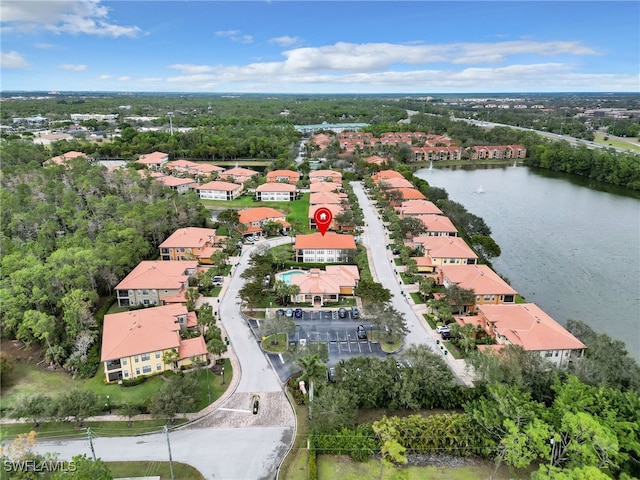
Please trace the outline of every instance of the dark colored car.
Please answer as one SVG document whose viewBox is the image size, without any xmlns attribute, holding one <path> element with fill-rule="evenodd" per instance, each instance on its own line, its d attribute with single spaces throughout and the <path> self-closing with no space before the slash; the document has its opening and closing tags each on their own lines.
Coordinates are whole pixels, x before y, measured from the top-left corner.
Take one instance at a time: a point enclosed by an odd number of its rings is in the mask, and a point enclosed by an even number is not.
<svg viewBox="0 0 640 480">
<path fill-rule="evenodd" d="M 367 339 L 367 335 L 365 327 L 363 325 L 359 325 L 357 328 L 357 338 L 363 340 L 363 339 Z"/>
<path fill-rule="evenodd" d="M 446 330 L 441 332 L 441 335 L 444 340 L 447 340 L 451 338 L 451 332 Z"/>
<path fill-rule="evenodd" d="M 303 312 L 301 308 L 296 308 L 294 312 L 295 319 L 296 318 L 302 318 L 303 314 Z"/>
<path fill-rule="evenodd" d="M 338 312 L 338 316 L 341 318 L 346 318 L 347 314 L 347 310 L 344 308 L 339 308 Z"/>
<path fill-rule="evenodd" d="M 354 319 L 358 319 L 359 317 L 359 311 L 357 307 L 355 306 L 354 305 L 351 309 L 351 317 Z"/>
<path fill-rule="evenodd" d="M 276 312 L 277 316 L 283 316 L 285 315 L 285 311 L 282 309 L 278 309 Z"/>
<path fill-rule="evenodd" d="M 332 383 L 336 382 L 336 370 L 334 367 L 330 367 L 327 372 L 327 377 L 328 381 Z"/>
</svg>

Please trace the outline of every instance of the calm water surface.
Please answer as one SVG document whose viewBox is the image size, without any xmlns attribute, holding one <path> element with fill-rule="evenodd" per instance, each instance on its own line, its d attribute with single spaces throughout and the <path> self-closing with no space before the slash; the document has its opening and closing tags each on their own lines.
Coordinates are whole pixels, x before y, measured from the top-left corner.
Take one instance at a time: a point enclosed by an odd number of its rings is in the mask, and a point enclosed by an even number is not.
<svg viewBox="0 0 640 480">
<path fill-rule="evenodd" d="M 511 284 L 527 301 L 535 303 L 564 326 L 569 318 L 582 320 L 596 330 L 626 342 L 628 352 L 640 360 L 640 199 L 618 194 L 595 190 L 570 181 L 568 176 L 532 170 L 526 167 L 501 168 L 465 170 L 461 169 L 420 169 L 415 174 L 434 186 L 446 189 L 450 199 L 462 204 L 471 212 L 483 218 L 492 230 L 492 236 L 502 249 L 502 255 L 493 262 L 494 269 L 509 279 Z"/>
</svg>

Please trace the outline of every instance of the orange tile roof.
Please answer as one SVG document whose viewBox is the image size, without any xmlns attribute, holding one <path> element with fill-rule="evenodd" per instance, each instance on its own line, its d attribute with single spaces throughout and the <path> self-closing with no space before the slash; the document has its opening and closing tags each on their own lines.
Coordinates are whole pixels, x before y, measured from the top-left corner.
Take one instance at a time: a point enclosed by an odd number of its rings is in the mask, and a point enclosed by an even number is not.
<svg viewBox="0 0 640 480">
<path fill-rule="evenodd" d="M 310 194 L 309 201 L 310 205 L 331 204 L 340 205 L 345 197 L 332 192 L 315 192 Z"/>
<path fill-rule="evenodd" d="M 291 284 L 300 286 L 300 294 L 339 294 L 341 287 L 355 287 L 359 278 L 358 268 L 354 265 L 343 265 L 336 268 L 332 268 L 328 265 L 325 270 L 316 269 L 312 269 L 307 273 L 303 275 L 297 275 L 291 276 Z"/>
<path fill-rule="evenodd" d="M 157 181 L 168 187 L 176 187 L 182 185 L 187 185 L 191 184 L 196 185 L 195 180 L 190 178 L 181 178 L 170 176 L 157 177 Z"/>
<path fill-rule="evenodd" d="M 202 355 L 206 355 L 207 351 L 203 335 L 198 337 L 191 338 L 189 339 L 181 340 L 178 348 L 178 352 L 180 360 Z"/>
<path fill-rule="evenodd" d="M 440 215 L 444 213 L 433 203 L 427 200 L 411 200 L 409 201 L 404 201 L 398 209 L 402 214 L 407 215 L 432 214 L 436 214 Z"/>
<path fill-rule="evenodd" d="M 394 190 L 400 191 L 402 195 L 402 200 L 426 200 L 426 197 L 418 190 L 414 188 L 395 188 Z"/>
<path fill-rule="evenodd" d="M 250 177 L 258 174 L 258 172 L 250 169 L 239 167 L 234 167 L 229 169 L 222 172 L 220 176 L 243 176 Z"/>
<path fill-rule="evenodd" d="M 284 170 L 275 170 L 267 173 L 266 176 L 267 182 L 276 182 L 278 178 L 284 177 L 288 177 L 290 182 L 296 183 L 300 178 L 301 176 L 299 172 L 291 170 Z"/>
<path fill-rule="evenodd" d="M 309 188 L 311 193 L 327 192 L 331 192 L 342 189 L 341 183 L 337 182 L 315 182 L 311 183 Z"/>
<path fill-rule="evenodd" d="M 416 214 L 415 218 L 419 219 L 427 229 L 428 232 L 434 232 L 457 233 L 458 231 L 457 229 L 448 217 L 441 215 L 433 214 L 417 215 Z"/>
<path fill-rule="evenodd" d="M 342 182 L 342 173 L 331 170 L 317 170 L 309 173 L 309 177 L 311 181 L 317 180 L 321 180 L 325 178 L 330 178 L 334 181 Z"/>
<path fill-rule="evenodd" d="M 388 159 L 377 155 L 375 155 L 364 158 L 363 157 L 363 161 L 367 163 L 373 164 L 380 165 L 386 162 L 388 162 Z"/>
<path fill-rule="evenodd" d="M 197 164 L 193 166 L 193 170 L 197 170 L 198 172 L 203 173 L 220 172 L 224 171 L 224 168 L 222 167 L 210 164 L 203 163 L 201 164 Z"/>
<path fill-rule="evenodd" d="M 104 315 L 101 356 L 101 361 L 114 360 L 129 356 L 175 348 L 179 347 L 180 339 L 179 331 L 180 327 L 177 321 L 178 316 L 187 315 L 187 310 L 186 306 L 175 304 Z"/>
<path fill-rule="evenodd" d="M 472 259 L 477 259 L 478 257 L 462 238 L 458 237 L 444 236 L 420 236 L 413 239 L 414 244 L 422 245 L 425 251 L 425 255 L 431 256 L 433 258 L 449 258 Z"/>
<path fill-rule="evenodd" d="M 296 241 L 294 245 L 294 249 L 299 250 L 330 249 L 338 249 L 336 250 L 350 249 L 355 250 L 356 246 L 354 238 L 352 235 L 344 234 L 338 234 L 334 232 L 327 232 L 324 236 L 320 233 L 316 233 L 296 236 Z"/>
<path fill-rule="evenodd" d="M 213 243 L 215 240 L 216 229 L 193 227 L 179 228 L 171 234 L 165 241 L 160 244 L 160 248 L 202 248 L 208 243 Z"/>
<path fill-rule="evenodd" d="M 87 158 L 87 155 L 85 153 L 76 151 L 70 151 L 61 155 L 50 158 L 49 161 L 50 162 L 58 164 L 62 164 L 72 159 L 82 157 Z"/>
<path fill-rule="evenodd" d="M 393 178 L 400 178 L 404 179 L 405 177 L 400 173 L 393 170 L 383 170 L 379 172 L 378 172 L 372 176 L 373 181 L 376 183 L 380 182 L 382 180 L 387 180 Z"/>
<path fill-rule="evenodd" d="M 233 191 L 239 188 L 242 188 L 242 185 L 237 184 L 223 181 L 213 181 L 202 185 L 195 187 L 197 191 L 198 190 L 227 191 Z"/>
<path fill-rule="evenodd" d="M 168 155 L 169 154 L 157 151 L 149 154 L 140 155 L 136 163 L 147 164 L 154 164 L 161 163 L 168 160 Z"/>
<path fill-rule="evenodd" d="M 577 339 L 535 304 L 529 303 L 525 304 L 477 305 L 478 314 L 485 317 L 489 323 L 494 325 L 494 330 L 498 336 L 504 336 L 509 343 L 522 346 L 526 350 L 532 351 L 582 349 L 586 348 L 584 344 Z"/>
<path fill-rule="evenodd" d="M 238 211 L 240 218 L 240 223 L 244 224 L 248 224 L 256 222 L 260 222 L 272 219 L 273 220 L 280 219 L 284 220 L 285 214 L 275 209 L 268 207 L 254 207 L 250 208 L 244 209 Z"/>
<path fill-rule="evenodd" d="M 257 187 L 256 190 L 258 192 L 297 192 L 297 187 L 293 184 L 278 182 L 268 182 Z"/>
<path fill-rule="evenodd" d="M 515 295 L 518 293 L 489 267 L 486 265 L 473 264 L 475 265 L 446 265 L 438 266 L 437 268 L 445 285 L 456 284 L 463 288 L 474 290 L 476 295 Z"/>
<path fill-rule="evenodd" d="M 168 168 L 173 168 L 178 167 L 183 169 L 195 167 L 197 164 L 194 162 L 189 161 L 184 159 L 178 159 L 180 160 L 175 160 L 167 163 Z"/>
<path fill-rule="evenodd" d="M 386 178 L 388 179 L 383 179 L 379 181 L 380 188 L 391 188 L 395 189 L 400 188 L 415 188 L 415 186 L 409 181 L 404 178 Z"/>
<path fill-rule="evenodd" d="M 198 263 L 197 261 L 158 261 L 142 261 L 116 286 L 116 290 L 133 289 L 179 289 L 190 276 L 184 272 L 191 269 L 196 270 Z"/>
<path fill-rule="evenodd" d="M 331 211 L 334 221 L 337 216 L 341 214 L 344 210 L 340 205 L 332 204 L 318 204 L 314 205 L 310 205 L 308 212 L 308 218 L 310 219 L 314 218 L 316 211 L 321 208 L 326 208 Z"/>
</svg>

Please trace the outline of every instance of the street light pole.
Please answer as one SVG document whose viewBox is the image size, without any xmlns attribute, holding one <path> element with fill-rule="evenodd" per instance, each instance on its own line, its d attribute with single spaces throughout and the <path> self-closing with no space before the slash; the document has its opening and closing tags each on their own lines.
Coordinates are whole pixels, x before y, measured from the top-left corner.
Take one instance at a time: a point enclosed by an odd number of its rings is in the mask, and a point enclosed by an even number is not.
<svg viewBox="0 0 640 480">
<path fill-rule="evenodd" d="M 108 410 L 108 412 L 110 415 L 112 412 L 110 404 L 110 396 L 108 395 L 106 396 L 107 402 L 106 406 Z"/>
<path fill-rule="evenodd" d="M 222 373 L 221 371 L 222 377 L 222 384 L 224 387 L 225 383 L 224 368 L 225 367 L 222 367 Z"/>
</svg>

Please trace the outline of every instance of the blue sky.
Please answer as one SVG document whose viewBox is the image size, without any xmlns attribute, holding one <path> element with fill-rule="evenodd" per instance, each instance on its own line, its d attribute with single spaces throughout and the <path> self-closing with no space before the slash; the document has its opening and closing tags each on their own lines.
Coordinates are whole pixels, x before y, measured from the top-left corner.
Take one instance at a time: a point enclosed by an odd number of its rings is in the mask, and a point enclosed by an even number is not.
<svg viewBox="0 0 640 480">
<path fill-rule="evenodd" d="M 290 93 L 387 93 L 640 91 L 640 2 L 580 1 L 561 2 L 485 1 L 464 2 L 302 1 L 155 1 L 3 0 L 0 4 L 1 38 L 0 49 L 0 90 L 217 92 Z"/>
</svg>

